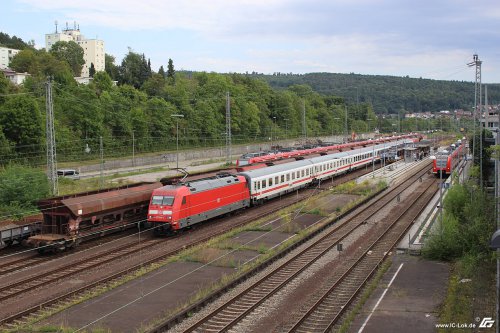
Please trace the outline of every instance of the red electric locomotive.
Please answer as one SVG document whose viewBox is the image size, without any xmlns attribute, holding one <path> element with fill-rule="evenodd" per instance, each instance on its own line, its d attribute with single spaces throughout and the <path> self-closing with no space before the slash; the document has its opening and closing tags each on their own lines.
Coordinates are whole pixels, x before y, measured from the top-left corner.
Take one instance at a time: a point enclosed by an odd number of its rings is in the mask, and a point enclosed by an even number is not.
<svg viewBox="0 0 500 333">
<path fill-rule="evenodd" d="M 463 145 L 461 141 L 457 141 L 457 143 L 452 145 L 446 150 L 437 153 L 435 158 L 433 161 L 433 172 L 436 176 L 440 176 L 441 173 L 443 177 L 451 174 L 456 168 L 463 157 L 464 151 Z"/>
<path fill-rule="evenodd" d="M 250 196 L 247 182 L 245 177 L 226 173 L 221 173 L 213 177 L 205 178 L 184 183 L 180 183 L 172 185 L 166 185 L 153 191 L 148 213 L 148 222 L 156 234 L 165 234 L 206 220 L 238 209 L 250 206 Z"/>
</svg>

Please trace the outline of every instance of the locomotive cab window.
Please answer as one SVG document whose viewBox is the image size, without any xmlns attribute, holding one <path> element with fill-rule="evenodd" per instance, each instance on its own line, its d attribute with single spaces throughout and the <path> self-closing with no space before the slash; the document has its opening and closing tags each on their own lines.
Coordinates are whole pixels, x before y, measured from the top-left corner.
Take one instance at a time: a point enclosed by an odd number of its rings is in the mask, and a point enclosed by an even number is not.
<svg viewBox="0 0 500 333">
<path fill-rule="evenodd" d="M 172 196 L 153 196 L 152 199 L 151 204 L 154 205 L 165 205 L 170 206 L 172 205 L 174 201 L 174 197 Z"/>
<path fill-rule="evenodd" d="M 186 197 L 183 197 L 182 204 L 183 205 L 187 204 L 186 203 Z"/>
</svg>

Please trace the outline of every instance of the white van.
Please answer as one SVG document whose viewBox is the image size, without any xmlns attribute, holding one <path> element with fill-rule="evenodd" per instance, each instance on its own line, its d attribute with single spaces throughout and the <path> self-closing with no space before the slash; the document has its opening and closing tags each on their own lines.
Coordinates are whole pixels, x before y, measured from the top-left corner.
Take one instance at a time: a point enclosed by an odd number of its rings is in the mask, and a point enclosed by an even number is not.
<svg viewBox="0 0 500 333">
<path fill-rule="evenodd" d="M 58 177 L 61 177 L 73 179 L 80 179 L 79 171 L 78 171 L 74 169 L 58 169 L 57 172 Z"/>
</svg>

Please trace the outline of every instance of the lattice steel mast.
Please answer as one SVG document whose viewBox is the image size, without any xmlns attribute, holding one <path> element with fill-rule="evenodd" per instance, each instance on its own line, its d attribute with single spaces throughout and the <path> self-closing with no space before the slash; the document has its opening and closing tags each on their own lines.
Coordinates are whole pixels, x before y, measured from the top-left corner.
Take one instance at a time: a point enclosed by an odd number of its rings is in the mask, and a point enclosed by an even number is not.
<svg viewBox="0 0 500 333">
<path fill-rule="evenodd" d="M 226 94 L 226 164 L 231 164 L 231 121 L 230 102 L 230 96 L 228 91 Z"/>
<path fill-rule="evenodd" d="M 475 66 L 475 92 L 474 101 L 473 124 L 473 130 L 474 136 L 473 134 L 472 155 L 472 159 L 475 163 L 476 133 L 476 117 L 478 109 L 481 113 L 481 107 L 480 109 L 481 103 L 481 67 L 482 61 L 480 61 L 478 55 L 474 53 L 473 58 L 473 62 L 467 64 L 470 67 Z M 478 106 L 477 99 L 479 95 L 479 104 Z"/>
<path fill-rule="evenodd" d="M 53 106 L 52 87 L 51 78 L 49 77 L 46 84 L 46 132 L 47 154 L 47 174 L 50 186 L 50 190 L 52 195 L 58 195 L 57 163 L 56 160 L 56 143 L 55 138 L 54 119 Z"/>
</svg>

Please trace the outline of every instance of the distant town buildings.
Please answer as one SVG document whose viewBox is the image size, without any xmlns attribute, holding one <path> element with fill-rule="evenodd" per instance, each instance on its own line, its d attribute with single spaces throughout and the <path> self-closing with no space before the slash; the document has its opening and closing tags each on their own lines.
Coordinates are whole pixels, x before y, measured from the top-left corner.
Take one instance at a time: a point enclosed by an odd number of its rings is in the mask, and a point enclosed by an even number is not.
<svg viewBox="0 0 500 333">
<path fill-rule="evenodd" d="M 0 72 L 2 72 L 6 78 L 10 80 L 13 84 L 19 85 L 23 83 L 26 78 L 27 77 L 31 75 L 27 73 L 18 73 L 8 68 L 0 68 Z"/>
<path fill-rule="evenodd" d="M 481 118 L 480 120 L 482 129 L 483 128 L 485 128 L 492 132 L 494 137 L 498 134 L 499 128 L 499 120 L 500 105 L 486 105 L 488 106 L 483 106 L 483 112 L 481 112 Z"/>
<path fill-rule="evenodd" d="M 4 69 L 8 68 L 11 60 L 20 50 L 14 49 L 9 48 L 0 46 L 0 69 Z"/>
<path fill-rule="evenodd" d="M 85 63 L 82 69 L 81 77 L 89 77 L 89 69 L 93 63 L 96 72 L 105 70 L 105 58 L 104 41 L 96 39 L 86 39 L 80 32 L 79 25 L 78 28 L 75 22 L 73 28 L 69 28 L 66 22 L 66 29 L 63 29 L 62 32 L 58 32 L 56 23 L 56 29 L 55 33 L 45 35 L 46 51 L 49 51 L 54 44 L 59 41 L 67 41 L 65 42 L 73 41 L 79 44 L 84 49 L 84 57 Z"/>
</svg>

